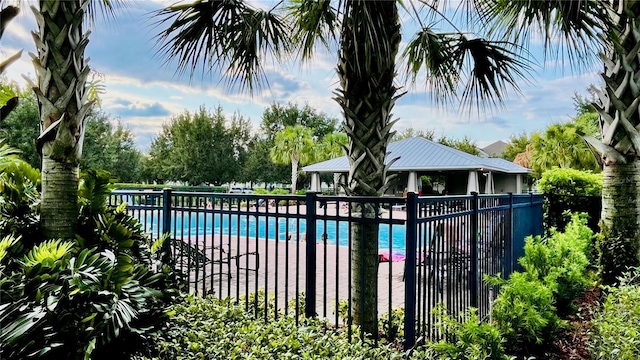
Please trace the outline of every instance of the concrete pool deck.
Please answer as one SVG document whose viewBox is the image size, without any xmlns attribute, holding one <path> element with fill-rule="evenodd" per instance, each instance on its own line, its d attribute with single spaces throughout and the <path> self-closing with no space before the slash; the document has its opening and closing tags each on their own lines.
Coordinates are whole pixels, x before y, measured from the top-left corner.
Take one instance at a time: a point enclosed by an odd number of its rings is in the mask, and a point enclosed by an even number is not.
<svg viewBox="0 0 640 360">
<path fill-rule="evenodd" d="M 259 240 L 217 235 L 197 239 L 199 249 L 203 249 L 209 259 L 225 259 L 217 249 L 211 249 L 222 244 L 224 249 L 233 256 L 238 254 L 257 253 L 259 257 L 252 255 L 240 256 L 237 263 L 233 258 L 230 264 L 213 261 L 200 268 L 197 275 L 195 271 L 190 272 L 190 291 L 200 294 L 212 293 L 219 297 L 236 299 L 262 290 L 274 295 L 276 307 L 280 309 L 287 307 L 291 310 L 290 302 L 305 292 L 306 258 L 306 242 L 292 237 L 290 241 Z M 336 323 L 335 304 L 349 298 L 349 253 L 347 247 L 317 242 L 316 247 L 316 314 Z M 403 308 L 405 304 L 404 261 L 380 262 L 378 270 L 378 311 L 380 315 L 396 308 Z M 445 301 L 448 290 L 436 294 L 429 288 L 423 296 L 438 297 Z M 182 238 L 195 246 L 196 236 Z M 258 264 L 256 272 L 244 268 L 255 269 Z"/>
</svg>

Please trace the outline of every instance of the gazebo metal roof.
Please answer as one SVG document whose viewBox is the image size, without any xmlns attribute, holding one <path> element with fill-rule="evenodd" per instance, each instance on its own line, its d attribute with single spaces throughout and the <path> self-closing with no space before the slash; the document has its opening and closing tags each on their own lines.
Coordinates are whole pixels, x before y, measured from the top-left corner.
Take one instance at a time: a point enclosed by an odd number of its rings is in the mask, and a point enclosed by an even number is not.
<svg viewBox="0 0 640 360">
<path fill-rule="evenodd" d="M 386 164 L 393 159 L 397 160 L 390 166 L 389 171 L 405 172 L 410 171 L 480 170 L 485 170 L 504 173 L 523 174 L 530 173 L 528 169 L 503 159 L 491 158 L 481 158 L 421 137 L 413 137 L 394 142 L 389 144 L 386 159 Z M 349 163 L 346 156 L 337 158 L 303 167 L 302 170 L 306 172 L 331 173 L 341 173 L 349 171 Z"/>
</svg>

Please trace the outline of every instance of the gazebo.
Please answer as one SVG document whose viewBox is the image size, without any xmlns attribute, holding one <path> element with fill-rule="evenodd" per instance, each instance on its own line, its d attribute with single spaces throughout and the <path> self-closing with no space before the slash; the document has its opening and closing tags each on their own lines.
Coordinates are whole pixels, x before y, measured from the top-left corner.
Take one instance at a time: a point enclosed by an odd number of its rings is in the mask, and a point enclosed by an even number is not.
<svg viewBox="0 0 640 360">
<path fill-rule="evenodd" d="M 395 189 L 391 187 L 392 194 L 405 188 L 410 192 L 421 193 L 425 196 L 436 193 L 423 191 L 421 182 L 422 176 L 445 178 L 446 184 L 441 192 L 453 195 L 469 194 L 473 192 L 490 194 L 497 193 L 523 193 L 523 183 L 526 187 L 526 178 L 531 170 L 500 158 L 484 158 L 469 154 L 464 152 L 421 137 L 413 137 L 394 142 L 388 145 L 386 163 L 393 161 L 389 169 L 389 173 L 397 173 L 400 180 Z M 320 192 L 320 173 L 339 174 L 343 179 L 349 171 L 349 163 L 346 156 L 333 159 L 303 167 L 302 170 L 311 174 L 311 190 Z"/>
</svg>

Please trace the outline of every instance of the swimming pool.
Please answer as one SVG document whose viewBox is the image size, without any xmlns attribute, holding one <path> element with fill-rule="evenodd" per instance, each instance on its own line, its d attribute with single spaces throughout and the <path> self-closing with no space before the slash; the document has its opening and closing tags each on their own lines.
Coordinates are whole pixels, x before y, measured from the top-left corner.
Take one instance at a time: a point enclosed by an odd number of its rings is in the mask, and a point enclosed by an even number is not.
<svg viewBox="0 0 640 360">
<path fill-rule="evenodd" d="M 173 212 L 172 217 L 172 228 L 175 236 L 202 236 L 214 234 L 219 235 L 234 236 L 285 241 L 288 234 L 306 233 L 306 219 L 265 217 L 243 214 L 214 214 Z M 388 252 L 391 239 L 391 252 L 395 255 L 405 255 L 406 227 L 397 223 L 392 226 L 382 223 L 379 227 L 379 246 L 380 252 Z M 326 227 L 327 243 L 348 246 L 349 236 L 349 223 L 345 221 L 337 222 L 333 220 L 316 220 L 316 241 L 321 241 Z M 162 217 L 162 212 L 147 213 L 145 217 L 146 230 L 155 233 L 159 233 L 159 228 Z"/>
</svg>

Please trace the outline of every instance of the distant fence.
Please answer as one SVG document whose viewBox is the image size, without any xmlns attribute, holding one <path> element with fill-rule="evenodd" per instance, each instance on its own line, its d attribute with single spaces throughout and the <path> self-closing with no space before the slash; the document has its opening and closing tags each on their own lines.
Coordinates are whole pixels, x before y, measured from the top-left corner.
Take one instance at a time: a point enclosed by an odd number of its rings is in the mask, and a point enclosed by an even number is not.
<svg viewBox="0 0 640 360">
<path fill-rule="evenodd" d="M 411 193 L 406 197 L 351 197 L 321 196 L 311 192 L 304 196 L 227 194 L 165 191 L 114 191 L 108 200 L 111 207 L 127 201 L 127 210 L 138 219 L 153 239 L 170 232 L 171 241 L 166 243 L 176 261 L 176 269 L 186 275 L 189 292 L 214 295 L 221 298 L 232 298 L 267 321 L 284 313 L 294 314 L 299 322 L 301 316 L 319 316 L 336 325 L 351 324 L 352 282 L 376 281 L 378 297 L 379 335 L 392 339 L 403 329 L 405 347 L 412 347 L 416 339 L 437 337 L 432 309 L 441 302 L 454 314 L 461 314 L 471 306 L 478 308 L 479 316 L 488 316 L 495 290 L 482 281 L 483 274 L 507 276 L 518 267 L 517 258 L 523 254 L 524 238 L 531 234 L 542 234 L 542 197 L 538 195 L 481 195 L 434 197 L 420 197 Z M 351 228 L 358 223 L 378 223 L 378 243 L 377 279 L 352 279 L 351 253 L 354 249 Z M 366 205 L 375 209 L 374 218 L 366 217 L 357 210 Z M 404 308 L 404 321 L 398 320 L 393 310 Z"/>
</svg>

